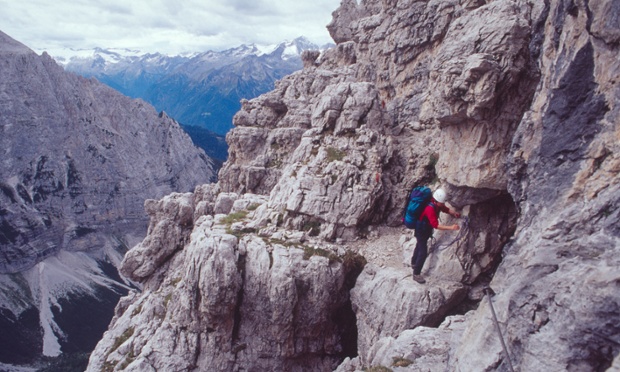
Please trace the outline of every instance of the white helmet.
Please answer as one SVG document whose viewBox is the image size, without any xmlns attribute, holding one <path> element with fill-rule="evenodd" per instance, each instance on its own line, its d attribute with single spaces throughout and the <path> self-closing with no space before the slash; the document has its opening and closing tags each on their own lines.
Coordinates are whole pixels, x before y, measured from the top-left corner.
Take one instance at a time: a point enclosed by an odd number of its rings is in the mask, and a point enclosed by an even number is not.
<svg viewBox="0 0 620 372">
<path fill-rule="evenodd" d="M 445 203 L 447 198 L 446 192 L 443 189 L 439 188 L 433 193 L 433 197 L 437 202 L 441 203 Z"/>
</svg>

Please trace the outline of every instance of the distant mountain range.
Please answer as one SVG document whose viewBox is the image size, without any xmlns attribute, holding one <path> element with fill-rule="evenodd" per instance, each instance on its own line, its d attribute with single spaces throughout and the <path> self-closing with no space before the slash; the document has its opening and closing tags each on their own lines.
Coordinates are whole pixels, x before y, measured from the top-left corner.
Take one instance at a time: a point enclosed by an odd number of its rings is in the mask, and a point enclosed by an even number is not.
<svg viewBox="0 0 620 372">
<path fill-rule="evenodd" d="M 245 45 L 222 51 L 209 51 L 192 55 L 180 56 L 168 56 L 160 54 L 145 54 L 135 50 L 103 49 L 99 48 L 92 50 L 68 50 L 55 56 L 55 60 L 64 66 L 66 70 L 87 77 L 93 77 L 130 97 L 141 98 L 150 103 L 159 111 L 164 111 L 183 125 L 200 127 L 224 136 L 232 127 L 232 117 L 240 108 L 240 100 L 253 98 L 273 89 L 275 81 L 302 68 L 300 55 L 305 50 L 326 50 L 330 45 L 319 47 L 303 37 L 291 41 L 268 47 L 260 47 L 256 45 Z M 216 159 L 221 157 L 206 150 L 208 154 Z"/>
</svg>

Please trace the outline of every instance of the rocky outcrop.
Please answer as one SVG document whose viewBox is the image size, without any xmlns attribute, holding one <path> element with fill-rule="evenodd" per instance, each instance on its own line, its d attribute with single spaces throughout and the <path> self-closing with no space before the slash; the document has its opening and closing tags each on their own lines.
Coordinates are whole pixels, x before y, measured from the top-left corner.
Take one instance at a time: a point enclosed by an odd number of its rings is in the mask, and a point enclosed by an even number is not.
<svg viewBox="0 0 620 372">
<path fill-rule="evenodd" d="M 328 28 L 338 45 L 316 58 L 308 53 L 304 70 L 282 79 L 273 91 L 246 103 L 234 118 L 235 128 L 229 133 L 230 155 L 216 186 L 195 191 L 194 223 L 186 227 L 185 237 L 203 231 L 211 251 L 235 235 L 242 236 L 230 261 L 251 261 L 250 242 L 271 244 L 275 241 L 314 246 L 336 255 L 368 250 L 367 241 L 376 249 L 372 256 L 391 254 L 387 242 L 399 240 L 398 249 L 410 252 L 416 241 L 403 227 L 403 238 L 376 236 L 382 225 L 397 226 L 408 190 L 418 182 L 448 189 L 451 204 L 465 216 L 459 222 L 461 233 L 439 232 L 423 273 L 429 278 L 424 286 L 411 281 L 409 267 L 368 264 L 359 275 L 349 294 L 329 280 L 311 285 L 313 293 L 323 286 L 335 294 L 325 303 L 348 296 L 347 314 L 355 319 L 355 351 L 338 355 L 344 360 L 338 371 L 353 371 L 382 366 L 402 370 L 509 370 L 509 363 L 519 370 L 607 370 L 620 354 L 617 274 L 619 181 L 618 140 L 618 65 L 616 4 L 600 0 L 590 2 L 509 0 L 483 1 L 346 1 L 336 11 Z M 136 277 L 152 291 L 134 295 L 118 311 L 118 318 L 91 358 L 91 370 L 106 364 L 135 370 L 167 361 L 144 346 L 143 336 L 119 338 L 129 328 L 129 307 L 172 290 L 170 272 L 192 266 L 180 261 L 192 244 L 180 246 L 178 238 L 165 249 L 172 254 L 147 277 Z M 194 367 L 227 370 L 261 369 L 330 370 L 334 348 L 295 340 L 301 353 L 294 358 L 284 346 L 254 359 L 264 347 L 237 331 L 229 311 L 224 346 L 199 347 Z M 303 307 L 304 312 L 292 317 L 286 311 L 268 321 L 274 328 L 252 326 L 254 339 L 286 338 L 284 331 L 298 326 L 303 336 L 306 329 L 293 321 L 302 315 L 332 336 L 332 326 L 308 315 L 326 304 Z M 241 223 L 232 222 L 227 230 L 200 230 L 197 220 L 221 225 L 225 219 L 215 214 L 249 208 L 248 196 L 258 200 Z M 218 277 L 222 287 L 244 295 L 235 303 L 244 305 L 247 282 L 220 268 Z M 227 342 L 240 333 L 247 348 L 228 364 L 207 364 L 232 351 Z M 253 298 L 257 307 L 290 306 L 291 294 L 273 297 L 271 292 Z M 488 285 L 496 292 L 491 299 L 509 355 L 505 354 L 490 311 Z M 139 272 L 132 262 L 148 262 L 148 247 L 144 252 L 130 253 L 123 266 Z M 240 327 L 258 321 L 255 315 L 240 311 Z M 331 363 L 310 362 L 307 352 L 329 359 Z M 142 327 L 156 328 L 151 316 L 139 320 Z M 213 285 L 208 297 L 221 298 L 220 285 Z M 305 271 L 294 269 L 281 283 L 288 282 Z M 205 290 L 185 294 L 203 299 Z M 183 335 L 185 325 L 172 328 Z"/>
<path fill-rule="evenodd" d="M 196 185 L 215 180 L 212 162 L 201 150 L 197 149 L 175 121 L 142 101 L 128 98 L 94 80 L 88 80 L 65 72 L 46 53 L 41 56 L 0 32 L 0 146 L 2 153 L 0 184 L 0 279 L 3 284 L 0 294 L 3 330 L 0 340 L 5 347 L 0 357 L 1 362 L 22 362 L 41 354 L 53 357 L 63 351 L 81 350 L 87 353 L 106 326 L 93 326 L 90 337 L 76 325 L 86 312 L 92 315 L 87 298 L 109 311 L 103 323 L 109 322 L 116 299 L 127 290 L 127 283 L 119 278 L 115 268 L 125 251 L 144 238 L 149 217 L 144 213 L 144 199 L 161 197 L 173 191 L 191 191 Z M 34 341 L 28 346 L 21 345 L 23 338 Z"/>
<path fill-rule="evenodd" d="M 336 367 L 348 351 L 342 341 L 355 336 L 355 326 L 348 301 L 348 291 L 361 268 L 354 255 L 320 254 L 327 253 L 291 239 L 287 241 L 248 233 L 251 229 L 248 225 L 262 199 L 250 196 L 235 201 L 230 214 L 202 215 L 194 221 L 189 210 L 201 203 L 215 203 L 215 200 L 202 200 L 193 194 L 176 194 L 165 198 L 149 207 L 152 217 L 149 237 L 127 255 L 121 269 L 131 278 L 143 281 L 144 291 L 132 293 L 120 303 L 110 329 L 91 357 L 89 369 L 94 371 L 121 368 L 128 370 L 234 370 L 244 365 L 261 370 L 330 370 Z M 179 226 L 189 226 L 194 227 L 185 234 L 177 234 Z M 171 255 L 167 252 L 162 253 L 163 247 L 181 247 Z M 165 264 L 153 265 L 166 255 L 170 256 Z M 238 209 L 246 206 L 253 210 Z"/>
</svg>

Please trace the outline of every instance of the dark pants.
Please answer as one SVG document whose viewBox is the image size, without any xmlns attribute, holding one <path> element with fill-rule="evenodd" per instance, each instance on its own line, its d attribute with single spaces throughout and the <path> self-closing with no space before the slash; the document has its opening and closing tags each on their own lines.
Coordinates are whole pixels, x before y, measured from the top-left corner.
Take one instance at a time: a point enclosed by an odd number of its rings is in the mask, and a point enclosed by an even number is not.
<svg viewBox="0 0 620 372">
<path fill-rule="evenodd" d="M 432 234 L 432 228 L 416 228 L 415 235 L 417 242 L 412 258 L 411 263 L 412 268 L 413 266 L 413 275 L 420 275 L 422 269 L 428 254 L 428 241 Z"/>
</svg>

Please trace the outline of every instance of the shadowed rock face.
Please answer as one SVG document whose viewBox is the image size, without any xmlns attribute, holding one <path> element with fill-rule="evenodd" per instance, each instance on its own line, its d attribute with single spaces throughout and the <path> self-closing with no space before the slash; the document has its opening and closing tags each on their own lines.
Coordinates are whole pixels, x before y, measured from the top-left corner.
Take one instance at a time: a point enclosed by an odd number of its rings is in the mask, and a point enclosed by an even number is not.
<svg viewBox="0 0 620 372">
<path fill-rule="evenodd" d="M 149 198 L 158 198 L 173 191 L 190 191 L 197 185 L 214 180 L 212 161 L 192 144 L 176 122 L 142 101 L 130 99 L 94 80 L 88 80 L 65 72 L 46 54 L 39 56 L 0 31 L 0 147 L 2 154 L 0 169 L 0 304 L 5 319 L 16 319 L 26 329 L 33 330 L 23 337 L 60 341 L 36 346 L 34 354 L 57 355 L 61 347 L 65 351 L 90 351 L 104 327 L 99 325 L 88 340 L 72 330 L 65 317 L 71 312 L 76 320 L 86 312 L 88 307 L 75 304 L 68 298 L 99 304 L 106 309 L 103 322 L 108 323 L 119 294 L 127 292 L 126 284 L 114 273 L 124 251 L 145 236 L 148 218 L 144 211 L 144 201 Z M 32 321 L 31 311 L 39 311 L 39 325 Z M 11 358 L 4 355 L 1 361 L 12 362 Z M 102 321 L 95 315 L 93 324 Z M 12 337 L 7 332 L 0 337 Z"/>
<path fill-rule="evenodd" d="M 122 272 L 145 285 L 145 292 L 133 293 L 122 302 L 108 332 L 91 357 L 89 370 L 121 365 L 131 371 L 153 368 L 332 370 L 334 359 L 350 357 L 338 366 L 339 371 L 363 370 L 374 365 L 391 367 L 396 357 L 410 370 L 509 370 L 482 288 L 489 284 L 497 294 L 492 298 L 513 365 L 520 370 L 606 370 L 619 355 L 618 264 L 619 145 L 617 21 L 608 2 L 527 1 L 343 1 L 328 28 L 338 45 L 318 57 L 307 55 L 304 70 L 280 80 L 274 91 L 244 103 L 227 138 L 231 153 L 216 185 L 198 188 L 193 194 L 169 196 L 152 205 L 150 235 L 124 258 Z M 444 218 L 443 224 L 460 223 L 463 235 L 440 231 L 423 273 L 430 279 L 424 287 L 410 280 L 410 268 L 366 265 L 349 293 L 327 271 L 346 281 L 344 253 L 356 249 L 356 238 L 373 236 L 375 225 L 398 225 L 406 193 L 417 182 L 448 189 L 449 202 L 468 218 L 458 221 Z M 357 351 L 346 354 L 337 352 L 346 338 L 327 319 L 348 300 L 356 321 Z M 300 261 L 301 248 L 316 253 L 318 247 L 336 256 Z M 187 260 L 197 248 L 213 257 Z M 403 236 L 401 249 L 412 249 L 416 241 Z M 321 337 L 308 330 L 306 323 L 323 330 Z M 170 358 L 184 352 L 192 362 Z M 312 267 L 313 276 L 309 283 L 305 269 Z M 194 284 L 209 276 L 208 286 Z M 244 306 L 261 309 L 260 316 Z M 393 247 L 380 247 L 386 255 Z M 197 314 L 191 321 L 184 314 Z"/>
</svg>

